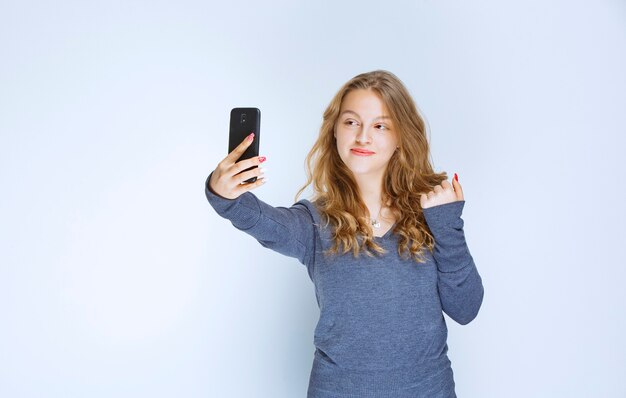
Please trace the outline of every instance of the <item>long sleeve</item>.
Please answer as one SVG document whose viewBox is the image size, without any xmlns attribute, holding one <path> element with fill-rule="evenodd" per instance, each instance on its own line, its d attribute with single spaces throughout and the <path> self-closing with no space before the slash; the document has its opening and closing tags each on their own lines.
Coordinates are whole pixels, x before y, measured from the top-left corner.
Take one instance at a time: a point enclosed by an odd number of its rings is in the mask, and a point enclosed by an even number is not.
<svg viewBox="0 0 626 398">
<path fill-rule="evenodd" d="M 463 229 L 464 223 L 461 216 L 465 201 L 457 201 L 424 209 L 424 215 L 427 223 L 435 239 L 435 244 L 433 256 L 437 264 L 438 272 L 438 288 L 443 310 L 454 320 L 460 324 L 464 325 L 470 322 L 477 316 L 483 300 L 484 292 L 482 281 L 466 242 Z"/>
<path fill-rule="evenodd" d="M 220 216 L 231 221 L 234 227 L 252 236 L 263 246 L 287 256 L 297 258 L 300 262 L 308 267 L 313 260 L 315 251 L 315 228 L 313 219 L 303 199 L 290 207 L 274 207 L 262 201 L 249 191 L 244 193 L 235 199 L 227 199 L 216 194 L 210 189 L 209 184 L 212 172 L 205 182 L 205 194 L 210 204 Z"/>
</svg>

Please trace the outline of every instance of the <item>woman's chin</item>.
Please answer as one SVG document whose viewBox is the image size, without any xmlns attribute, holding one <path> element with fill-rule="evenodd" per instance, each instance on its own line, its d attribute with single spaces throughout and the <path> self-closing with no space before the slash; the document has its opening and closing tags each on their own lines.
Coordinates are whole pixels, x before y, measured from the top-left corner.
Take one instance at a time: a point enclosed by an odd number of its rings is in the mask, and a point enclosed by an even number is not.
<svg viewBox="0 0 626 398">
<path fill-rule="evenodd" d="M 376 170 L 371 168 L 355 167 L 349 167 L 349 168 L 353 174 L 357 177 L 373 177 L 378 174 Z"/>
</svg>

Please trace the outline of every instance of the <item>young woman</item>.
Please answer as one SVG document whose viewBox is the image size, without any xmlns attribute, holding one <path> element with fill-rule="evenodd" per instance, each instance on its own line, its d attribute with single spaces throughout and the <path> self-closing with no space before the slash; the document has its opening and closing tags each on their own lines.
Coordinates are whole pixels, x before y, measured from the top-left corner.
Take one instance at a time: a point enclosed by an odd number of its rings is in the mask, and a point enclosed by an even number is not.
<svg viewBox="0 0 626 398">
<path fill-rule="evenodd" d="M 445 173 L 435 173 L 429 160 L 430 153 L 423 120 L 406 88 L 396 76 L 386 71 L 379 70 L 355 76 L 341 88 L 325 111 L 319 137 L 307 157 L 307 182 L 296 195 L 296 199 L 309 184 L 313 183 L 314 197 L 310 200 L 302 199 L 290 207 L 274 207 L 260 200 L 249 191 L 265 183 L 262 167 L 239 173 L 266 160 L 263 156 L 237 161 L 254 138 L 253 133 L 222 161 L 206 180 L 205 193 L 213 208 L 236 227 L 257 239 L 263 246 L 297 259 L 305 266 L 314 285 L 321 315 L 314 332 L 315 349 L 307 397 L 455 397 L 453 372 L 447 353 L 447 328 L 442 311 L 459 324 L 467 324 L 477 316 L 484 294 L 482 281 L 466 243 L 461 215 L 465 201 L 457 175 L 450 184 Z M 242 183 L 255 175 L 256 183 Z"/>
</svg>

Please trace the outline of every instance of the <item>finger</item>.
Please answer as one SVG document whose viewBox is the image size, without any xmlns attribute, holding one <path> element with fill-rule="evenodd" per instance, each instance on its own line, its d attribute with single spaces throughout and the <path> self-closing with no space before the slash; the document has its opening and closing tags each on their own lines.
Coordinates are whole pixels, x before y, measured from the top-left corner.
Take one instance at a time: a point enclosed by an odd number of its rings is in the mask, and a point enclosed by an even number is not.
<svg viewBox="0 0 626 398">
<path fill-rule="evenodd" d="M 458 200 L 464 200 L 464 197 L 462 188 L 460 184 L 457 179 L 453 179 L 453 184 L 455 191 L 457 199 Z"/>
<path fill-rule="evenodd" d="M 235 178 L 238 184 L 242 184 L 243 183 L 247 180 L 254 177 L 264 177 L 264 174 L 267 170 L 267 168 L 258 167 L 251 170 L 246 171 L 236 175 L 236 176 L 232 177 Z"/>
<path fill-rule="evenodd" d="M 420 197 L 420 203 L 423 209 L 426 204 L 427 200 L 427 198 L 426 194 L 421 194 Z"/>
<path fill-rule="evenodd" d="M 234 189 L 233 193 L 234 191 L 237 197 L 243 193 L 250 190 L 254 189 L 266 183 L 268 179 L 268 178 L 264 177 L 266 178 L 257 178 L 257 180 L 256 181 L 251 183 L 241 184 Z"/>
<path fill-rule="evenodd" d="M 434 192 L 438 193 L 443 191 L 443 189 L 441 185 L 436 185 L 434 188 Z"/>
<path fill-rule="evenodd" d="M 236 162 L 228 171 L 228 174 L 235 175 L 253 166 L 257 166 L 265 161 L 267 159 L 263 156 L 254 156 L 254 157 Z"/>
<path fill-rule="evenodd" d="M 225 161 L 229 164 L 234 164 L 241 156 L 254 140 L 254 134 L 253 132 L 247 136 L 237 147 L 226 156 Z"/>
<path fill-rule="evenodd" d="M 455 192 L 453 185 L 447 180 L 444 180 L 441 185 L 443 186 L 443 190 L 445 191 L 449 191 L 454 194 Z"/>
</svg>

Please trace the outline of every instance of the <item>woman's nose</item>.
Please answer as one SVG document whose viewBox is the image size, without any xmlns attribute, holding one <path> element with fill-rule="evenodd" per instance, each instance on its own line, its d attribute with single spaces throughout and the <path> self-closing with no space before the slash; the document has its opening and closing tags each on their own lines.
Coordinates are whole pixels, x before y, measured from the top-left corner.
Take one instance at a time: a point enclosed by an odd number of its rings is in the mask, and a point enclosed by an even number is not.
<svg viewBox="0 0 626 398">
<path fill-rule="evenodd" d="M 368 132 L 366 128 L 362 127 L 359 131 L 356 136 L 356 141 L 359 143 L 369 143 L 370 141 L 370 137 Z"/>
</svg>

